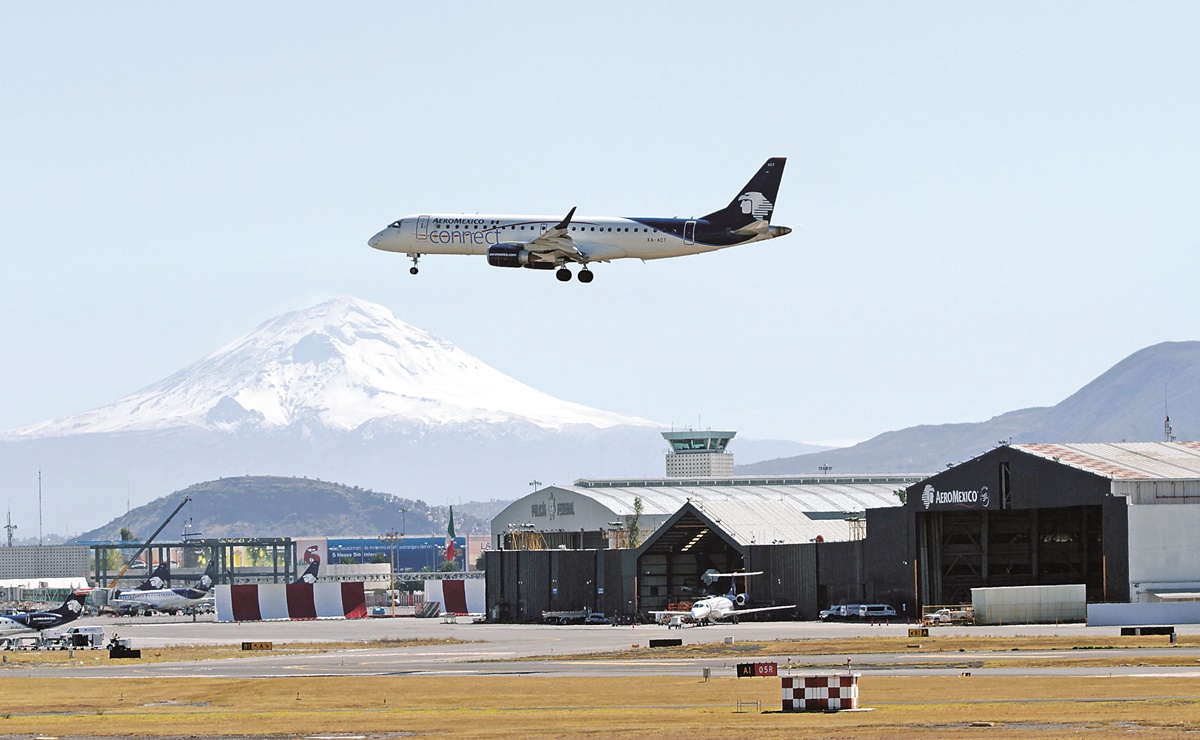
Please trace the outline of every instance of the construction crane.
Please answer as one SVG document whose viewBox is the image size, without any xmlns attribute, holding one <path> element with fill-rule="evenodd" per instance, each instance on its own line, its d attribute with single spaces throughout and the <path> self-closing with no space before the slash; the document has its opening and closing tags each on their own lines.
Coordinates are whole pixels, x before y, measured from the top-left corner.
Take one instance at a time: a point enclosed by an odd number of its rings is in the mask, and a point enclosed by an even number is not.
<svg viewBox="0 0 1200 740">
<path fill-rule="evenodd" d="M 185 496 L 180 503 L 149 537 L 138 551 L 131 557 L 127 561 L 108 586 L 109 590 L 115 588 L 119 580 L 142 553 L 146 551 L 154 540 L 169 523 L 190 500 L 190 496 Z"/>
</svg>

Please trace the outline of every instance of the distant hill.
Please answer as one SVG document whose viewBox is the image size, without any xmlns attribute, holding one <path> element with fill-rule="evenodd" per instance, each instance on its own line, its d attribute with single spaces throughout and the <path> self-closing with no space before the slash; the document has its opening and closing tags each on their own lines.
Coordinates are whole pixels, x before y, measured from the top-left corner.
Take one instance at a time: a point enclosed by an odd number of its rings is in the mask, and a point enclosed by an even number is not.
<svg viewBox="0 0 1200 740">
<path fill-rule="evenodd" d="M 738 475 L 813 474 L 823 465 L 832 466 L 834 473 L 931 473 L 978 455 L 1009 439 L 1014 443 L 1160 441 L 1164 439 L 1164 415 L 1167 410 L 1177 437 L 1182 440 L 1200 439 L 1200 341 L 1164 342 L 1134 353 L 1055 406 L 1023 409 L 1006 413 L 983 422 L 919 426 L 884 433 L 855 446 L 737 466 Z"/>
<path fill-rule="evenodd" d="M 430 506 L 424 502 L 320 480 L 267 476 L 247 476 L 220 479 L 197 484 L 136 508 L 96 529 L 78 536 L 81 541 L 119 540 L 121 528 L 128 528 L 137 539 L 149 537 L 186 495 L 192 499 L 160 535 L 160 539 L 177 541 L 185 523 L 190 520 L 191 530 L 205 537 L 256 537 L 373 536 L 395 529 L 410 534 L 438 534 L 446 532 L 449 506 Z M 490 518 L 511 501 L 456 503 L 454 512 L 456 534 L 489 533 Z"/>
</svg>

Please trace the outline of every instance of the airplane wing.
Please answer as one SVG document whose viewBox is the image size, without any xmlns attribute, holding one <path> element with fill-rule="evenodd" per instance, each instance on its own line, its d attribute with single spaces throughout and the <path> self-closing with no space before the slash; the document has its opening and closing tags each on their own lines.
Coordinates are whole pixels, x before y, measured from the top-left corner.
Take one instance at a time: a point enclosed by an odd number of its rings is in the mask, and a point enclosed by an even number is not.
<svg viewBox="0 0 1200 740">
<path fill-rule="evenodd" d="M 576 209 L 574 206 L 562 221 L 539 236 L 526 243 L 526 249 L 544 258 L 554 259 L 561 256 L 565 260 L 584 263 L 588 261 L 587 257 L 579 248 L 569 233 L 569 226 Z"/>
<path fill-rule="evenodd" d="M 794 609 L 797 605 L 786 605 L 782 606 L 763 607 L 744 609 L 738 609 L 728 614 L 727 616 L 737 616 L 745 614 L 756 613 L 777 610 Z"/>
</svg>

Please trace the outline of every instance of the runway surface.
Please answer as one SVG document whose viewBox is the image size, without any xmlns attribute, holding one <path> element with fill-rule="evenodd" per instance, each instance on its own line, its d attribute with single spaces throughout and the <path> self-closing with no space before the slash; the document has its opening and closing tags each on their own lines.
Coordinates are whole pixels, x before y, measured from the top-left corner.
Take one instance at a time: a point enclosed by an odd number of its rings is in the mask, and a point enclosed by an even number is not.
<svg viewBox="0 0 1200 740">
<path fill-rule="evenodd" d="M 639 627 L 446 624 L 436 619 L 379 619 L 290 622 L 224 623 L 155 617 L 136 619 L 85 619 L 80 624 L 103 624 L 110 636 L 114 631 L 141 650 L 182 645 L 228 645 L 248 641 L 270 641 L 274 643 L 327 642 L 453 638 L 463 643 L 421 647 L 366 647 L 311 654 L 262 653 L 247 657 L 175 663 L 110 662 L 105 652 L 76 651 L 83 665 L 2 666 L 0 677 L 120 677 L 124 678 L 475 675 L 482 676 L 610 676 L 699 675 L 707 667 L 713 676 L 734 675 L 736 662 L 777 662 L 784 671 L 790 661 L 805 672 L 845 670 L 848 657 L 853 671 L 865 674 L 908 675 L 1033 675 L 1095 676 L 1120 675 L 1200 677 L 1200 648 L 1169 647 L 1165 636 L 1162 648 L 1088 650 L 854 654 L 819 656 L 790 655 L 694 659 L 656 658 L 647 643 L 651 638 L 681 638 L 685 645 L 694 644 L 817 638 L 831 639 L 859 636 L 907 637 L 908 625 L 874 626 L 848 623 L 766 622 L 677 630 L 645 625 Z M 1028 625 L 1005 627 L 936 627 L 935 636 L 1012 636 L 1063 635 L 1080 637 L 1081 644 L 1107 646 L 1120 628 L 1076 625 Z M 982 662 L 1076 660 L 1095 656 L 1121 663 L 1111 668 L 1051 667 L 981 667 Z M 561 660 L 536 658 L 627 650 L 637 647 L 635 657 Z M 1181 665 L 1165 667 L 1140 664 L 1150 658 L 1168 655 Z M 1200 625 L 1178 628 L 1181 634 L 1200 634 Z"/>
</svg>

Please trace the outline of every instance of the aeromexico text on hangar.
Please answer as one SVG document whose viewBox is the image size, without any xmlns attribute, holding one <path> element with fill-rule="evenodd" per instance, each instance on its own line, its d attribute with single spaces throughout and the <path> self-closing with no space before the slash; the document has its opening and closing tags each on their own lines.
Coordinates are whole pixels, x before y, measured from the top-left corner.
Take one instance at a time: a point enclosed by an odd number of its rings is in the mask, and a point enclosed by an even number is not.
<svg viewBox="0 0 1200 740">
<path fill-rule="evenodd" d="M 935 506 L 946 506 L 954 508 L 988 508 L 990 501 L 988 486 L 983 486 L 978 489 L 938 491 L 932 484 L 927 484 L 924 488 L 921 495 L 921 502 L 923 506 L 927 510 Z"/>
</svg>

